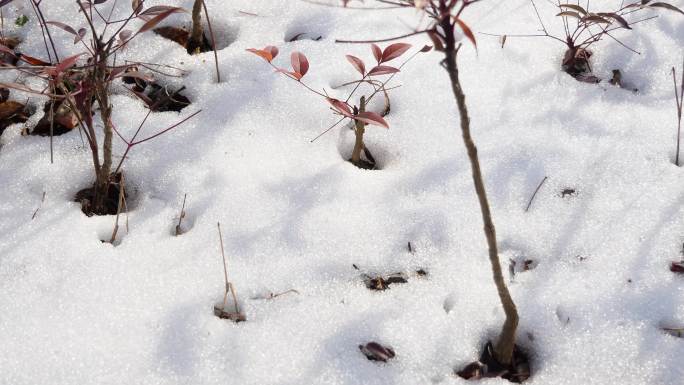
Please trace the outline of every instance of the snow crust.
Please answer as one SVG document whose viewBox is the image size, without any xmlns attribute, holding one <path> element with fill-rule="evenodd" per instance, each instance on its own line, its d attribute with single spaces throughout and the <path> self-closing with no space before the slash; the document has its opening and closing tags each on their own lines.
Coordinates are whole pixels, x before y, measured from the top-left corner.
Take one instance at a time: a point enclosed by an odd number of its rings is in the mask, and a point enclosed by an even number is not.
<svg viewBox="0 0 684 385">
<path fill-rule="evenodd" d="M 223 47 L 218 53 L 223 82 L 216 85 L 211 52 L 189 57 L 181 47 L 149 32 L 133 42 L 121 58 L 175 65 L 190 71 L 184 79 L 162 79 L 173 86 L 185 85 L 192 105 L 181 112 L 153 113 L 145 132 L 156 132 L 201 108 L 202 113 L 172 132 L 134 149 L 123 170 L 133 191 L 130 232 L 122 231 L 117 246 L 100 242 L 111 235 L 114 217 L 85 217 L 71 197 L 93 181 L 89 155 L 76 132 L 55 138 L 55 163 L 50 165 L 48 138 L 20 136 L 21 124 L 8 128 L 0 140 L 0 384 L 453 384 L 466 383 L 452 372 L 477 358 L 483 343 L 496 336 L 504 317 L 493 285 L 479 211 L 446 72 L 439 67 L 440 53 L 420 55 L 402 70 L 391 96 L 390 130 L 370 126 L 365 139 L 383 170 L 361 171 L 344 160 L 350 155 L 352 133 L 342 125 L 313 143 L 309 141 L 335 121 L 325 103 L 274 71 L 244 49 L 275 45 L 282 51 L 276 62 L 287 66 L 290 51 L 303 51 L 312 63 L 307 84 L 334 93 L 333 86 L 356 78 L 344 55 L 348 53 L 372 62 L 368 45 L 335 45 L 335 38 L 367 39 L 402 34 L 419 18 L 413 11 L 356 11 L 322 7 L 292 0 L 206 0 Z M 673 12 L 657 12 L 663 16 L 618 34 L 622 42 L 643 53 L 635 55 L 609 39 L 598 44 L 592 62 L 596 73 L 606 78 L 615 67 L 639 90 L 637 94 L 609 86 L 580 84 L 558 69 L 564 46 L 547 38 L 509 38 L 503 50 L 497 38 L 478 34 L 478 50 L 466 44 L 458 59 L 498 235 L 504 272 L 510 259 L 533 259 L 539 264 L 534 270 L 517 273 L 509 286 L 521 315 L 518 341 L 532 356 L 532 384 L 683 384 L 684 341 L 661 332 L 661 325 L 684 325 L 684 281 L 667 270 L 670 260 L 677 260 L 684 237 L 684 169 L 673 166 L 676 123 L 670 68 L 682 65 L 684 21 Z M 481 2 L 463 15 L 474 31 L 505 34 L 537 33 L 538 23 L 528 1 Z M 223 278 L 216 223 L 221 221 L 229 271 L 249 321 L 237 324 L 214 317 L 211 307 L 223 298 Z M 22 52 L 40 58 L 45 49 L 31 10 L 19 1 L 5 10 L 5 30 L 23 37 Z M 132 135 L 147 110 L 120 86 L 113 97 L 115 123 L 124 135 Z M 365 289 L 361 273 L 411 272 L 423 267 L 430 274 L 380 293 Z M 356 347 L 371 340 L 391 346 L 398 356 L 386 365 L 369 362 Z M 47 18 L 81 26 L 73 2 L 59 0 L 46 5 Z M 553 6 L 539 1 L 540 12 L 550 32 L 561 32 Z M 172 236 L 186 192 L 185 235 Z M 527 213 L 523 210 L 543 177 L 548 177 Z M 24 12 L 31 19 L 22 29 L 9 22 Z M 283 41 L 301 31 L 321 40 Z M 290 289 L 299 291 L 270 300 L 254 298 Z M 404 39 L 418 48 L 430 42 L 421 36 Z M 83 48 L 58 43 L 64 57 Z M 190 0 L 145 3 L 191 7 Z M 186 14 L 165 21 L 169 26 L 190 22 Z M 597 9 L 619 6 L 617 1 L 591 2 Z M 16 81 L 16 75 L 2 70 L 1 81 Z M 55 29 L 56 40 L 69 41 L 70 35 Z M 119 2 L 121 17 L 128 12 L 128 2 Z M 121 155 L 126 145 L 117 141 L 114 153 Z M 565 188 L 576 189 L 575 195 L 560 197 Z M 39 110 L 41 100 L 32 94 L 30 101 Z M 43 193 L 47 196 L 33 221 Z M 481 384 L 506 383 L 491 378 Z M 406 251 L 409 240 L 416 253 Z M 12 93 L 20 101 L 29 96 Z"/>
</svg>

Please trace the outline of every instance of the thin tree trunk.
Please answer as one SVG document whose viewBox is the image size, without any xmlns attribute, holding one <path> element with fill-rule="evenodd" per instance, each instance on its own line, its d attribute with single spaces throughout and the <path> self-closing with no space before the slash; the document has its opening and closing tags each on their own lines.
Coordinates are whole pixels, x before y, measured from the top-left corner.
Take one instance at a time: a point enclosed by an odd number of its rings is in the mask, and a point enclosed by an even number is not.
<svg viewBox="0 0 684 385">
<path fill-rule="evenodd" d="M 470 122 L 466 102 L 466 97 L 460 83 L 457 62 L 458 49 L 455 45 L 453 26 L 448 18 L 442 24 L 446 37 L 445 62 L 460 115 L 460 122 L 463 140 L 466 147 L 471 166 L 473 180 L 481 211 L 484 224 L 484 230 L 489 250 L 489 257 L 492 269 L 494 281 L 506 318 L 497 342 L 494 346 L 495 359 L 503 364 L 510 364 L 514 348 L 516 331 L 519 319 L 516 307 L 505 283 L 499 260 L 495 229 L 488 201 L 481 171 L 476 147 L 472 139 L 470 131 Z"/>
<path fill-rule="evenodd" d="M 365 130 L 365 124 L 361 121 L 355 119 L 355 145 L 352 154 L 351 161 L 353 164 L 358 166 L 360 164 L 360 160 L 361 154 L 364 148 L 363 137 Z M 359 112 L 365 112 L 365 106 L 366 102 L 365 100 L 365 96 L 362 96 L 360 102 Z"/>
<path fill-rule="evenodd" d="M 110 183 L 110 176 L 112 165 L 112 148 L 113 132 L 111 116 L 112 108 L 109 101 L 109 92 L 107 84 L 106 59 L 104 59 L 96 69 L 96 96 L 100 109 L 100 115 L 103 122 L 103 129 L 104 133 L 103 140 L 103 157 L 101 166 L 97 177 L 95 189 L 95 204 L 93 208 L 96 213 L 106 213 L 105 203 L 108 196 L 108 192 Z"/>
</svg>

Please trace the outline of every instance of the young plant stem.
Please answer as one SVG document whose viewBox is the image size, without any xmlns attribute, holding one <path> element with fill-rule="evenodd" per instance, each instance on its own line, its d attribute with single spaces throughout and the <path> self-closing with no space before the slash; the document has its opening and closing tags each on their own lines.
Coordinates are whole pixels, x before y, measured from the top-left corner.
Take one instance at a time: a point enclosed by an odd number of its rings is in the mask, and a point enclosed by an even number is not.
<svg viewBox="0 0 684 385">
<path fill-rule="evenodd" d="M 182 232 L 181 223 L 182 225 L 182 220 L 185 216 L 185 211 L 184 211 L 187 195 L 185 193 L 184 197 L 181 210 L 179 216 L 179 218 L 178 223 L 175 230 L 175 235 L 177 236 L 181 234 Z"/>
<path fill-rule="evenodd" d="M 235 313 L 240 314 L 239 309 L 237 297 L 235 290 L 232 284 L 228 279 L 226 258 L 225 255 L 220 224 L 221 223 L 217 222 L 218 232 L 219 232 L 220 244 L 224 270 L 225 285 L 225 289 L 223 303 L 223 309 L 225 310 L 227 302 L 228 291 L 230 291 L 234 301 L 234 305 Z"/>
<path fill-rule="evenodd" d="M 484 227 L 484 233 L 488 244 L 490 261 L 495 285 L 505 313 L 505 320 L 498 340 L 494 346 L 495 359 L 503 364 L 511 364 L 515 343 L 515 336 L 519 318 L 516 307 L 506 285 L 502 272 L 498 252 L 496 234 L 489 205 L 476 147 L 470 132 L 470 120 L 466 103 L 466 97 L 459 79 L 459 70 L 457 64 L 457 56 L 460 44 L 457 48 L 454 33 L 454 25 L 450 18 L 444 18 L 440 23 L 444 31 L 445 49 L 445 66 L 450 78 L 453 93 L 457 103 L 463 140 L 466 147 L 472 171 L 472 176 L 481 211 Z"/>
<path fill-rule="evenodd" d="M 682 69 L 682 78 L 680 87 L 678 92 L 677 88 L 677 84 L 676 71 L 674 67 L 672 69 L 672 73 L 674 85 L 674 90 L 676 99 L 677 111 L 678 122 L 677 135 L 676 152 L 675 157 L 675 165 L 679 167 L 680 165 L 680 145 L 681 133 L 682 113 L 684 101 L 684 62 L 683 60 Z"/>
<path fill-rule="evenodd" d="M 192 28 L 190 38 L 187 44 L 187 50 L 189 54 L 193 54 L 200 53 L 201 48 L 203 41 L 203 29 L 201 23 L 201 15 L 203 0 L 195 0 L 193 5 L 192 12 Z"/>
<path fill-rule="evenodd" d="M 213 52 L 214 52 L 215 64 L 216 71 L 217 77 L 217 83 L 221 83 L 221 77 L 219 69 L 218 56 L 216 46 L 216 41 L 212 26 L 209 15 L 208 10 L 204 1 L 202 0 L 202 4 L 207 21 L 208 27 L 210 34 Z"/>
<path fill-rule="evenodd" d="M 119 227 L 119 218 L 122 208 L 124 205 L 124 190 L 125 188 L 124 177 L 122 173 L 119 185 L 119 195 L 118 199 L 117 212 L 115 220 L 115 223 L 110 241 L 109 243 L 114 244 Z"/>
<path fill-rule="evenodd" d="M 360 160 L 361 153 L 364 148 L 363 137 L 365 130 L 365 123 L 359 120 L 354 120 L 355 126 L 355 143 L 354 148 L 352 153 L 351 162 L 355 165 L 360 164 Z M 355 113 L 365 112 L 366 102 L 365 96 L 361 96 L 360 103 L 358 110 L 359 111 Z"/>
</svg>

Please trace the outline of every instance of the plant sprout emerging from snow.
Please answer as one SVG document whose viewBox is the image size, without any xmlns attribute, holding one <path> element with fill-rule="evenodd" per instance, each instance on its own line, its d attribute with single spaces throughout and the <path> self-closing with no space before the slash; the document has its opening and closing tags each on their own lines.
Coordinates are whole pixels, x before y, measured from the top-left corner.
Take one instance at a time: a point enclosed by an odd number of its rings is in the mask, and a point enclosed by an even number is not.
<svg viewBox="0 0 684 385">
<path fill-rule="evenodd" d="M 680 149 L 681 131 L 682 115 L 684 100 L 684 61 L 682 67 L 682 75 L 681 84 L 678 92 L 677 85 L 677 80 L 675 67 L 672 68 L 672 73 L 674 85 L 674 90 L 676 99 L 677 115 L 678 119 L 677 138 L 675 157 L 675 165 L 680 166 Z"/>
<path fill-rule="evenodd" d="M 6 87 L 51 97 L 50 119 L 53 125 L 58 118 L 72 120 L 80 128 L 87 139 L 91 152 L 95 178 L 92 188 L 82 190 L 77 196 L 86 215 L 116 214 L 120 211 L 119 203 L 123 188 L 119 171 L 131 148 L 165 133 L 188 119 L 143 139 L 135 140 L 152 109 L 148 113 L 131 140 L 127 140 L 118 132 L 112 119 L 112 105 L 110 101 L 110 87 L 113 81 L 122 77 L 152 79 L 134 70 L 135 64 L 113 65 L 115 55 L 137 36 L 149 30 L 171 14 L 182 11 L 179 7 L 157 6 L 144 9 L 143 1 L 133 1 L 131 14 L 123 20 L 112 21 L 113 7 L 107 18 L 95 7 L 103 5 L 108 0 L 102 0 L 92 3 L 78 0 L 77 3 L 88 27 L 77 29 L 61 22 L 40 20 L 46 27 L 42 30 L 50 36 L 46 25 L 55 26 L 74 36 L 73 44 L 84 44 L 85 52 L 60 60 L 51 37 L 52 54 L 46 42 L 46 49 L 50 62 L 15 53 L 7 47 L 0 46 L 3 52 L 16 56 L 29 66 L 14 67 L 17 71 L 29 73 L 46 81 L 48 91 L 33 90 L 21 84 L 1 84 Z M 113 167 L 112 148 L 114 133 L 127 143 L 127 148 L 118 165 Z M 135 19 L 143 19 L 144 23 L 135 33 L 125 28 Z M 64 117 L 55 115 L 54 106 L 58 103 L 65 106 Z M 100 148 L 97 129 L 98 124 L 102 126 L 103 141 Z M 39 0 L 33 3 L 42 19 Z M 95 111 L 99 112 L 100 123 L 94 120 Z M 105 35 L 109 26 L 115 26 L 112 33 Z M 94 26 L 100 22 L 104 25 L 100 31 Z M 84 42 L 85 36 L 90 36 L 90 46 Z M 0 6 L 8 5 L 11 1 L 0 1 Z M 94 101 L 100 106 L 97 110 L 93 108 Z M 79 66 L 83 56 L 87 59 Z M 96 20 L 93 15 L 97 15 L 102 20 Z M 51 62 L 54 56 L 56 63 Z"/>
<path fill-rule="evenodd" d="M 269 63 L 276 71 L 299 83 L 303 88 L 325 99 L 335 113 L 341 117 L 328 131 L 344 120 L 349 119 L 354 121 L 355 143 L 350 162 L 360 168 L 374 168 L 374 160 L 364 143 L 363 139 L 366 124 L 389 128 L 388 124 L 383 118 L 389 111 L 389 102 L 386 85 L 400 70 L 403 66 L 419 53 L 429 51 L 431 47 L 427 46 L 416 52 L 406 60 L 398 67 L 393 67 L 385 64 L 401 56 L 409 50 L 412 45 L 404 43 L 396 43 L 388 46 L 383 50 L 375 44 L 371 45 L 372 52 L 377 64 L 367 71 L 364 62 L 356 56 L 346 55 L 347 59 L 351 64 L 361 75 L 361 79 L 344 84 L 344 86 L 354 85 L 354 87 L 344 100 L 334 98 L 328 95 L 325 90 L 321 92 L 314 89 L 302 81 L 309 69 L 309 62 L 305 55 L 296 51 L 291 54 L 292 71 L 275 66 L 272 62 L 278 54 L 278 48 L 274 46 L 268 46 L 262 49 L 249 49 L 246 50 L 259 56 Z M 386 107 L 384 112 L 380 114 L 367 110 L 369 102 L 380 92 L 384 94 L 386 101 Z M 372 92 L 367 96 L 361 96 L 358 105 L 350 104 L 350 100 L 363 83 L 372 86 Z M 383 81 L 378 80 L 377 76 L 390 75 Z M 369 161 L 365 161 L 360 157 L 363 151 Z"/>
<path fill-rule="evenodd" d="M 564 37 L 555 36 L 550 34 L 542 21 L 534 0 L 530 0 L 539 21 L 543 34 L 529 36 L 545 36 L 560 42 L 567 47 L 562 62 L 562 69 L 578 80 L 594 83 L 601 80 L 597 77 L 591 74 L 591 67 L 589 62 L 592 52 L 589 47 L 607 37 L 615 41 L 632 52 L 639 54 L 639 52 L 629 47 L 614 36 L 613 32 L 623 29 L 632 30 L 631 26 L 657 17 L 653 16 L 635 20 L 630 20 L 633 16 L 647 9 L 666 9 L 684 14 L 682 10 L 667 3 L 647 0 L 620 6 L 618 10 L 607 12 L 590 12 L 590 2 L 587 0 L 586 5 L 557 3 L 559 12 L 556 16 L 560 17 L 563 23 Z"/>
</svg>

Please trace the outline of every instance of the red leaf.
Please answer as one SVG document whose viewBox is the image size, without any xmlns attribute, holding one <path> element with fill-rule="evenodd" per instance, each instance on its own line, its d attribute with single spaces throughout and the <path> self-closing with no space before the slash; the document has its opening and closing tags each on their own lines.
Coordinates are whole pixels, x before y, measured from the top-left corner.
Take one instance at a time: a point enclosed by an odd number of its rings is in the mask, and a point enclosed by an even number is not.
<svg viewBox="0 0 684 385">
<path fill-rule="evenodd" d="M 684 273 L 684 262 L 672 262 L 670 268 L 671 271 L 677 273 Z"/>
<path fill-rule="evenodd" d="M 382 62 L 387 62 L 396 58 L 404 54 L 407 50 L 411 48 L 411 44 L 405 43 L 396 43 L 390 45 L 386 47 L 382 54 Z"/>
<path fill-rule="evenodd" d="M 267 46 L 262 50 L 271 54 L 272 59 L 276 58 L 279 52 L 278 48 L 274 46 Z"/>
<path fill-rule="evenodd" d="M 371 69 L 368 73 L 369 76 L 373 76 L 389 74 L 395 73 L 400 71 L 399 69 L 389 66 L 380 65 Z"/>
<path fill-rule="evenodd" d="M 358 120 L 368 124 L 380 126 L 385 128 L 389 128 L 389 126 L 385 120 L 377 113 L 366 111 L 368 112 L 361 112 L 352 117 L 356 120 Z"/>
<path fill-rule="evenodd" d="M 273 59 L 273 55 L 269 52 L 264 50 L 260 50 L 252 48 L 245 50 L 247 51 L 257 55 L 261 57 L 265 60 L 270 63 Z"/>
<path fill-rule="evenodd" d="M 294 72 L 301 74 L 300 78 L 304 76 L 308 71 L 309 67 L 309 63 L 305 55 L 300 52 L 294 51 L 291 55 L 291 62 Z"/>
<path fill-rule="evenodd" d="M 364 62 L 360 59 L 354 56 L 350 55 L 346 55 L 347 60 L 353 65 L 355 69 L 361 73 L 363 75 L 365 75 L 365 66 Z"/>
<path fill-rule="evenodd" d="M 289 71 L 283 68 L 276 68 L 275 72 L 289 75 L 293 77 L 297 80 L 302 80 L 300 79 L 304 76 L 302 74 L 295 71 Z"/>
<path fill-rule="evenodd" d="M 16 56 L 15 51 L 11 49 L 2 44 L 0 44 L 0 52 L 3 52 L 8 54 L 12 56 Z"/>
<path fill-rule="evenodd" d="M 72 56 L 62 60 L 55 68 L 55 69 L 58 74 L 75 65 L 78 60 L 78 58 L 84 53 L 79 53 L 81 54 L 74 55 Z"/>
<path fill-rule="evenodd" d="M 371 46 L 372 52 L 379 65 L 382 59 L 382 51 L 380 48 L 380 47 L 373 43 Z"/>
<path fill-rule="evenodd" d="M 181 12 L 185 12 L 185 10 L 179 7 L 172 7 L 167 10 L 160 13 L 142 25 L 138 32 L 139 33 L 145 32 L 152 29 L 160 22 L 169 16 L 174 13 Z"/>
<path fill-rule="evenodd" d="M 427 45 L 426 45 L 422 48 L 421 48 L 420 52 L 423 53 L 429 52 L 434 47 Z"/>
<path fill-rule="evenodd" d="M 20 54 L 20 59 L 25 62 L 32 65 L 39 66 L 49 66 L 52 64 L 41 60 L 24 54 Z"/>
<path fill-rule="evenodd" d="M 351 108 L 345 103 L 339 100 L 331 98 L 327 98 L 327 100 L 333 107 L 337 111 L 344 116 L 349 117 L 353 117 Z"/>
<path fill-rule="evenodd" d="M 457 24 L 458 24 L 464 33 L 467 38 L 472 42 L 475 47 L 476 49 L 477 47 L 477 43 L 474 35 L 472 31 L 464 22 L 459 19 L 456 19 Z"/>
<path fill-rule="evenodd" d="M 65 31 L 74 35 L 77 35 L 77 32 L 70 26 L 60 22 L 52 21 L 46 21 L 45 24 L 48 24 L 53 25 Z"/>
</svg>

